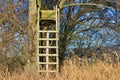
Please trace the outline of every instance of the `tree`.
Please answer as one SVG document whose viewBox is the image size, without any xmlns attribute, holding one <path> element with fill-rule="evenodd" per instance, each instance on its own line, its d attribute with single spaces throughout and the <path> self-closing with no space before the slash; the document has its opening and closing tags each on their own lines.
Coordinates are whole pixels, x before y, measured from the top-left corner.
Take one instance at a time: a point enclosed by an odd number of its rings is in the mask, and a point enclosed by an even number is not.
<svg viewBox="0 0 120 80">
<path fill-rule="evenodd" d="M 43 1 L 44 6 L 42 6 L 42 9 L 50 9 L 52 8 L 51 4 L 55 3 L 54 2 L 58 3 L 59 6 L 61 10 L 61 24 L 60 41 L 60 49 L 59 47 L 60 55 L 60 60 L 64 60 L 66 50 L 68 46 L 71 42 L 71 40 L 75 41 L 76 39 L 82 42 L 78 44 L 82 44 L 79 47 L 85 44 L 88 46 L 85 50 L 85 52 L 88 53 L 91 46 L 92 45 L 93 45 L 92 35 L 94 35 L 98 34 L 100 36 L 96 36 L 100 38 L 101 40 L 101 46 L 99 46 L 99 42 L 99 39 L 95 45 L 100 47 L 102 49 L 105 39 L 106 36 L 103 36 L 100 31 L 102 31 L 102 29 L 108 32 L 109 34 L 109 28 L 118 32 L 119 32 L 119 27 L 112 23 L 111 20 L 112 18 L 107 17 L 109 16 L 113 17 L 114 17 L 114 22 L 116 19 L 116 15 L 118 14 L 114 14 L 113 16 L 110 14 L 107 16 L 104 15 L 108 13 L 109 10 L 111 10 L 108 8 L 113 7 L 110 9 L 115 9 L 114 10 L 114 12 L 116 11 L 115 2 L 113 1 L 95 0 L 80 0 L 76 1 L 72 0 L 65 0 L 57 1 L 59 2 L 52 0 L 48 1 Z M 83 37 L 78 37 L 79 32 L 80 33 L 83 35 L 87 35 L 87 38 Z M 88 42 L 87 44 L 82 41 L 87 39 L 91 41 L 86 41 Z M 80 27 L 81 25 L 82 30 L 77 31 L 75 30 L 80 28 Z M 100 22 L 97 24 L 95 24 L 96 21 Z M 96 50 L 98 47 L 95 47 L 97 48 L 92 51 L 96 51 Z M 34 4 L 35 4 L 34 0 L 33 3 Z M 33 7 L 36 8 L 36 6 Z M 89 14 L 89 16 L 86 15 Z M 97 16 L 99 17 L 94 17 Z M 72 34 L 75 33 L 77 34 Z M 31 9 L 30 11 L 32 11 Z M 81 49 L 83 49 L 82 47 Z M 89 54 L 85 54 L 87 55 Z"/>
<path fill-rule="evenodd" d="M 35 55 L 34 51 L 35 53 L 35 43 L 36 35 L 36 31 L 37 17 L 37 5 L 35 0 L 30 0 L 29 3 L 29 20 L 28 18 L 29 24 L 28 30 L 29 38 L 29 48 L 30 52 L 29 50 L 30 54 Z"/>
<path fill-rule="evenodd" d="M 59 44 L 60 58 L 61 62 L 63 61 L 65 57 L 70 55 L 67 50 L 71 49 L 71 47 L 75 48 L 77 49 L 72 49 L 73 51 L 76 50 L 76 55 L 81 57 L 81 56 L 85 55 L 86 57 L 90 56 L 92 52 L 98 51 L 100 50 L 101 54 L 106 47 L 107 49 L 109 46 L 105 47 L 104 45 L 109 45 L 105 42 L 107 41 L 111 42 L 116 39 L 117 44 L 114 45 L 116 45 L 120 42 L 119 36 L 120 31 L 119 22 L 119 10 L 120 6 L 118 1 L 116 0 L 115 1 L 111 0 L 82 0 L 41 0 L 44 5 L 40 8 L 45 9 L 53 9 L 53 5 L 52 7 L 51 4 L 54 5 L 58 4 L 61 12 L 61 16 L 60 39 Z M 37 5 L 37 1 L 35 0 L 29 0 L 29 3 L 28 2 L 27 0 L 0 0 L 0 51 L 0 57 L 1 55 L 0 62 L 8 68 L 5 68 L 10 70 L 8 71 L 12 71 L 12 69 L 18 68 L 18 63 L 19 65 L 19 69 L 22 68 L 22 70 L 27 63 L 27 61 L 31 61 L 29 62 L 34 65 L 36 52 L 36 27 L 38 14 L 37 13 L 37 7 L 41 5 Z M 14 65 L 9 65 L 12 63 Z M 0 67 L 2 67 L 1 64 Z M 114 3 L 117 2 L 116 4 Z M 28 11 L 29 8 L 29 12 Z"/>
<path fill-rule="evenodd" d="M 118 32 L 117 36 L 119 33 L 119 28 L 118 24 L 120 23 L 116 24 L 117 20 L 118 22 L 117 16 L 117 12 L 116 8 L 115 3 L 107 1 L 99 0 L 90 0 L 89 2 L 85 3 L 86 2 L 77 4 L 75 5 L 77 6 L 74 6 L 75 4 L 71 4 L 76 2 L 68 1 L 68 5 L 65 7 L 68 7 L 63 9 L 67 12 L 63 12 L 62 14 L 64 14 L 62 18 L 61 24 L 62 24 L 61 28 L 62 34 L 60 40 L 61 38 L 61 46 L 62 46 L 60 51 L 62 51 L 63 55 L 61 58 L 64 58 L 62 57 L 66 55 L 64 53 L 69 44 L 75 45 L 75 44 L 77 45 L 73 47 L 79 49 L 81 52 L 81 53 L 80 53 L 75 52 L 79 55 L 78 56 L 81 54 L 83 57 L 83 55 L 86 55 L 86 57 L 90 57 L 91 53 L 96 53 L 96 52 L 98 49 L 102 52 L 99 53 L 103 53 L 104 47 L 105 47 L 106 39 L 108 39 L 108 35 L 110 40 L 112 40 L 114 39 L 109 37 L 114 36 L 117 34 L 112 34 L 113 31 Z M 110 22 L 113 20 L 115 23 Z M 110 13 L 108 12 L 109 10 L 110 12 Z M 71 46 L 72 45 L 68 46 L 71 47 Z M 115 37 L 118 38 L 120 37 Z M 94 42 L 94 47 L 93 45 Z M 97 54 L 93 54 L 95 55 Z M 93 37 L 94 36 L 96 37 Z"/>
<path fill-rule="evenodd" d="M 23 2 L 20 0 L 15 2 L 12 0 L 13 1 L 5 0 L 6 1 L 2 0 L 1 0 L 0 7 L 0 19 L 1 17 L 0 24 L 0 52 L 1 58 L 0 62 L 1 66 L 0 66 L 1 68 L 0 69 L 5 68 L 4 71 L 8 71 L 11 72 L 21 70 L 23 70 L 23 66 L 24 66 L 26 62 L 26 59 L 25 55 L 27 54 L 27 45 L 26 41 L 27 37 L 26 38 L 27 26 L 26 28 L 27 24 L 26 25 L 27 21 L 27 18 L 24 16 L 27 16 L 27 12 L 26 7 L 23 6 L 26 1 L 23 1 Z"/>
<path fill-rule="evenodd" d="M 36 47 L 35 41 L 36 43 L 36 31 L 37 17 L 38 14 L 37 13 L 38 9 L 37 11 L 37 7 L 40 7 L 42 9 L 53 9 L 53 5 L 52 7 L 51 4 L 56 5 L 57 4 L 57 0 L 55 1 L 56 0 L 51 0 L 48 2 L 49 1 L 38 0 L 34 1 L 36 0 L 30 0 L 29 3 L 29 28 L 28 32 L 29 36 L 29 53 L 33 55 L 37 55 L 36 54 L 35 50 L 36 51 L 35 47 Z M 65 1 L 66 0 L 61 0 L 63 1 L 60 1 L 59 5 L 60 3 L 60 7 L 62 7 Z M 42 3 L 42 7 L 41 5 Z M 31 57 L 33 57 L 32 55 Z"/>
</svg>

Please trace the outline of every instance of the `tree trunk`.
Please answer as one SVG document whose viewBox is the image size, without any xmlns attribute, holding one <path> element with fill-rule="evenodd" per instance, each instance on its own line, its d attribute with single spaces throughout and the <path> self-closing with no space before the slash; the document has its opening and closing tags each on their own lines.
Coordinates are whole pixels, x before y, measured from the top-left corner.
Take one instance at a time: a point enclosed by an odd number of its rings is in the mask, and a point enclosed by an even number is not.
<svg viewBox="0 0 120 80">
<path fill-rule="evenodd" d="M 35 60 L 36 56 L 36 30 L 37 26 L 36 28 L 37 22 L 37 0 L 29 0 L 29 15 L 28 13 L 29 17 L 28 22 L 29 23 L 28 30 L 28 41 L 29 39 L 28 44 L 28 55 L 30 60 L 28 62 L 30 63 L 27 64 L 28 66 L 31 65 L 31 64 L 34 60 L 34 64 L 35 62 L 36 58 Z M 60 3 L 59 7 L 61 8 L 65 2 L 67 0 L 61 0 Z M 41 7 L 40 4 L 39 2 L 39 7 Z"/>
<path fill-rule="evenodd" d="M 26 67 L 25 65 L 25 70 L 30 71 L 31 71 L 31 68 L 33 72 L 34 71 L 36 70 L 36 65 L 35 67 L 36 61 L 36 31 L 37 27 L 36 29 L 37 21 L 37 5 L 36 0 L 29 0 L 29 11 L 28 18 L 29 16 L 28 21 L 28 53 L 27 58 L 28 56 L 28 62 Z"/>
<path fill-rule="evenodd" d="M 29 23 L 28 30 L 28 36 L 29 42 L 28 40 L 29 46 L 28 44 L 29 48 L 29 53 L 31 56 L 35 55 L 35 51 L 36 43 L 35 45 L 36 39 L 36 31 L 37 17 L 37 8 L 36 1 L 34 0 L 30 0 L 29 3 L 29 15 L 28 13 L 29 17 L 28 22 Z"/>
</svg>

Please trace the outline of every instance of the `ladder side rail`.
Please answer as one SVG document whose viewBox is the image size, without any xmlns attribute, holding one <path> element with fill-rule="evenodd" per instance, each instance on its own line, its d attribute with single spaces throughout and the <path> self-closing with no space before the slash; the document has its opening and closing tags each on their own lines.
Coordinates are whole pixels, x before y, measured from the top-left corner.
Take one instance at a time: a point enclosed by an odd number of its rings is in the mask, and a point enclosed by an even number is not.
<svg viewBox="0 0 120 80">
<path fill-rule="evenodd" d="M 35 31 L 37 31 L 36 36 L 37 34 L 36 38 L 37 36 L 36 47 L 36 52 L 37 56 L 36 54 L 37 61 L 35 62 L 39 62 L 39 31 L 38 33 L 39 27 L 39 10 L 40 10 L 38 6 L 38 10 L 37 15 L 38 13 L 37 22 L 37 26 L 36 24 L 37 28 L 36 26 L 37 30 Z M 39 64 L 35 64 L 37 65 L 37 71 L 39 71 Z"/>
<path fill-rule="evenodd" d="M 47 32 L 47 38 L 46 51 L 46 77 L 49 77 L 49 71 L 48 73 L 49 69 L 49 55 L 48 57 L 49 53 L 49 32 Z"/>
<path fill-rule="evenodd" d="M 57 5 L 56 7 L 56 31 L 60 32 L 59 31 L 59 13 L 58 10 L 59 12 Z M 60 57 L 56 56 L 56 60 L 57 64 L 56 67 L 58 72 L 59 72 L 59 58 Z M 58 38 L 58 40 L 56 40 L 56 46 L 60 46 L 58 44 L 59 37 L 59 33 L 56 33 L 56 38 Z M 57 47 L 56 50 L 56 54 L 59 54 L 58 49 Z M 56 74 L 58 75 L 58 73 Z"/>
</svg>

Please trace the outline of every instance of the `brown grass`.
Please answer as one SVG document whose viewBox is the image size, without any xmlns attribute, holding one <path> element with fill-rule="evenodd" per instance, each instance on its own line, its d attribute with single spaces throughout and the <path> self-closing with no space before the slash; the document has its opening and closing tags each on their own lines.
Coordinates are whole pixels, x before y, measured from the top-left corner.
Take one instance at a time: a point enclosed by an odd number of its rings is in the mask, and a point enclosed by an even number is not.
<svg viewBox="0 0 120 80">
<path fill-rule="evenodd" d="M 69 60 L 70 61 L 66 61 L 63 66 L 62 66 L 58 77 L 54 78 L 56 77 L 52 78 L 52 77 L 47 80 L 120 80 L 120 65 L 119 63 L 115 64 L 109 64 L 99 61 L 101 62 L 98 62 L 95 64 L 86 65 L 86 64 L 82 66 L 75 64 L 71 63 L 73 62 Z M 1 72 L 0 76 L 0 80 L 45 80 L 45 77 L 42 77 L 36 73 L 29 73 L 25 72 L 19 73 L 13 73 L 12 76 L 6 76 L 7 74 Z"/>
</svg>

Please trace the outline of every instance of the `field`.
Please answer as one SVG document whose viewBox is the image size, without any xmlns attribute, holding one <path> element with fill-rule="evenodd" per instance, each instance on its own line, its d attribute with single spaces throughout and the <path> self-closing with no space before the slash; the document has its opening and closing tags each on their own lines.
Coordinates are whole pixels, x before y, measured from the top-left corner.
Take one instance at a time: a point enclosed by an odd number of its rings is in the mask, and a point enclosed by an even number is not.
<svg viewBox="0 0 120 80">
<path fill-rule="evenodd" d="M 94 64 L 90 64 L 90 65 L 86 63 L 86 64 L 79 65 L 77 64 L 72 63 L 72 61 L 70 60 L 66 60 L 68 61 L 65 61 L 63 66 L 61 68 L 59 74 L 59 76 L 55 78 L 56 77 L 52 77 L 47 80 L 120 80 L 120 64 L 118 63 L 110 64 L 103 62 L 100 61 Z M 25 72 L 17 73 L 13 73 L 11 76 L 6 73 L 1 72 L 0 76 L 0 80 L 46 80 L 44 76 L 40 77 L 42 76 L 38 76 L 40 75 L 36 73 Z"/>
</svg>

